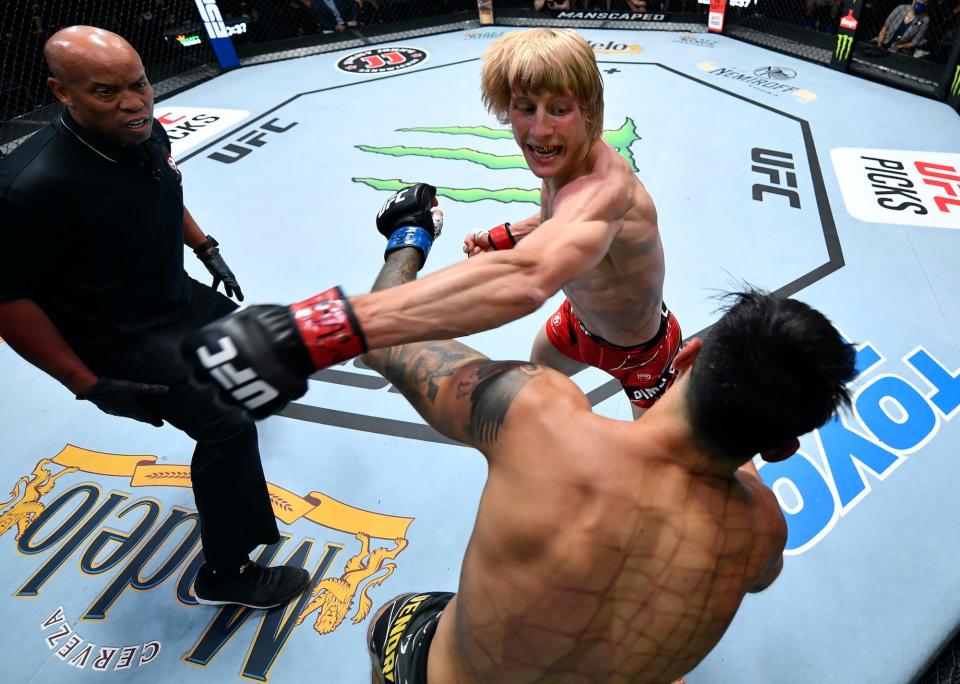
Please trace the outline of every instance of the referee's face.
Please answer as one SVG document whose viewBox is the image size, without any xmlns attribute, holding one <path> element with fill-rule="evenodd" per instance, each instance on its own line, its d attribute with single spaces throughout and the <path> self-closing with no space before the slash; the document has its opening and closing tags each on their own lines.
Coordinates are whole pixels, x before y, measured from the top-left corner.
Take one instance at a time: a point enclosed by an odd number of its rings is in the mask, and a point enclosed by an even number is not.
<svg viewBox="0 0 960 684">
<path fill-rule="evenodd" d="M 71 64 L 70 74 L 64 79 L 52 79 L 51 87 L 60 100 L 68 106 L 71 117 L 81 126 L 122 146 L 138 144 L 150 138 L 153 120 L 153 92 L 138 54 L 128 45 L 128 49 L 108 49 L 87 55 Z"/>
</svg>

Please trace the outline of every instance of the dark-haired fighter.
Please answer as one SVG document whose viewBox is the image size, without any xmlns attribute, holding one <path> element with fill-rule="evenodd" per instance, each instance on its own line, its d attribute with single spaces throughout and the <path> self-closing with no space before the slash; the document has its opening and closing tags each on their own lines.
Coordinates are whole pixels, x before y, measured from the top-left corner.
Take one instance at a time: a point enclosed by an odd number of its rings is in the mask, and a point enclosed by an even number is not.
<svg viewBox="0 0 960 684">
<path fill-rule="evenodd" d="M 455 593 L 425 591 L 398 597 L 381 608 L 370 624 L 368 639 L 376 682 L 489 684 L 628 682 L 635 684 L 670 682 L 689 671 L 714 647 L 729 625 L 746 593 L 766 589 L 781 571 L 787 526 L 775 496 L 760 480 L 751 458 L 760 451 L 769 460 L 788 457 L 798 447 L 797 437 L 823 424 L 848 397 L 845 385 L 854 376 L 854 352 L 822 314 L 798 301 L 751 290 L 733 295 L 728 310 L 703 340 L 691 340 L 676 356 L 679 380 L 638 422 L 611 420 L 593 413 L 585 396 L 571 380 L 550 368 L 520 361 L 493 361 L 457 341 L 412 343 L 367 353 L 363 359 L 398 388 L 429 424 L 447 436 L 474 446 L 486 456 L 490 468 Z M 422 256 L 411 248 L 390 253 L 373 289 L 393 288 L 414 278 Z"/>
</svg>

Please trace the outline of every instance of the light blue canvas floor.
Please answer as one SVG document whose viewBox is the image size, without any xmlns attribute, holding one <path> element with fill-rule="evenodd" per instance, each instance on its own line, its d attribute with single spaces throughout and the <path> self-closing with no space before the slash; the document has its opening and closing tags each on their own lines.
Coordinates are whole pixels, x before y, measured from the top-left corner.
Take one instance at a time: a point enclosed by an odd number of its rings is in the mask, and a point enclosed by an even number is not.
<svg viewBox="0 0 960 684">
<path fill-rule="evenodd" d="M 778 494 L 789 523 L 788 555 L 782 577 L 766 592 L 747 597 L 728 634 L 687 680 L 691 683 L 902 684 L 919 672 L 960 620 L 958 461 L 958 370 L 960 206 L 960 117 L 944 105 L 719 36 L 584 29 L 597 51 L 606 83 L 606 138 L 631 161 L 657 204 L 667 260 L 666 299 L 690 337 L 717 319 L 715 294 L 745 282 L 792 294 L 823 310 L 861 350 L 854 411 L 802 440 L 801 454 L 782 464 L 761 466 L 761 474 Z M 187 591 L 198 546 L 186 473 L 193 444 L 170 426 L 159 429 L 101 414 L 0 346 L 0 413 L 5 441 L 0 486 L 12 488 L 0 522 L 0 583 L 4 588 L 0 647 L 8 655 L 5 682 L 59 682 L 114 681 L 310 681 L 350 684 L 369 680 L 364 643 L 367 597 L 375 607 L 404 591 L 453 590 L 487 470 L 480 454 L 440 439 L 379 376 L 353 362 L 317 375 L 304 399 L 259 426 L 264 466 L 285 541 L 271 558 L 301 563 L 313 572 L 318 611 L 301 604 L 266 614 L 195 606 Z M 537 184 L 508 133 L 482 109 L 478 93 L 479 55 L 504 26 L 389 43 L 424 53 L 424 62 L 386 73 L 347 73 L 335 65 L 354 50 L 248 67 L 224 75 L 156 105 L 172 136 L 188 207 L 205 231 L 216 236 L 250 303 L 289 303 L 338 283 L 349 293 L 367 292 L 380 266 L 383 244 L 373 219 L 387 193 L 403 183 L 425 181 L 437 185 L 447 223 L 424 271 L 435 270 L 462 258 L 461 239 L 469 231 L 534 214 Z M 493 358 L 526 358 L 536 331 L 561 300 L 555 296 L 540 312 L 467 341 Z M 602 374 L 591 369 L 575 377 L 601 414 L 629 420 L 626 397 Z M 45 512 L 17 541 L 16 517 L 33 498 Z M 202 265 L 187 257 L 189 273 L 205 280 Z M 332 631 L 314 628 L 320 611 L 331 620 Z"/>
</svg>

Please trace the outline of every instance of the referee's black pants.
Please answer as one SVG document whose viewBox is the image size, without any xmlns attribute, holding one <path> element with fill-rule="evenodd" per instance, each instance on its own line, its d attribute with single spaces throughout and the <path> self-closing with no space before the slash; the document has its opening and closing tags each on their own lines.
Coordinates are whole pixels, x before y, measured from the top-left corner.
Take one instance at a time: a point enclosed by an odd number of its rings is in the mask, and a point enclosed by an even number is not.
<svg viewBox="0 0 960 684">
<path fill-rule="evenodd" d="M 180 322 L 141 334 L 128 334 L 115 344 L 78 350 L 79 355 L 96 374 L 126 380 L 167 385 L 171 390 L 163 396 L 149 398 L 164 420 L 184 432 L 197 442 L 191 462 L 191 481 L 200 522 L 202 545 L 206 561 L 213 570 L 238 568 L 258 544 L 272 544 L 280 538 L 270 502 L 260 457 L 256 427 L 252 419 L 237 411 L 227 410 L 213 386 L 202 386 L 190 381 L 190 370 L 179 354 L 179 341 L 186 334 L 237 309 L 238 305 L 224 295 L 188 277 L 185 285 L 188 302 Z"/>
</svg>

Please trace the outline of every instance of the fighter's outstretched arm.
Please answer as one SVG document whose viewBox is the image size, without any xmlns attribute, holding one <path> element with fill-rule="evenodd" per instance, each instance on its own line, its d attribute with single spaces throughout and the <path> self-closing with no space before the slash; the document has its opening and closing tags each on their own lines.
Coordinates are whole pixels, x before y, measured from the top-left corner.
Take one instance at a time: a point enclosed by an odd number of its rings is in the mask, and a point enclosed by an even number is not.
<svg viewBox="0 0 960 684">
<path fill-rule="evenodd" d="M 510 361 L 504 362 L 493 361 L 468 346 L 453 340 L 410 343 L 373 351 L 363 357 L 367 365 L 381 373 L 396 386 L 429 424 L 447 436 L 484 450 L 498 440 L 514 398 L 529 380 L 544 372 L 539 367 L 525 362 Z M 419 266 L 419 256 L 414 249 L 402 249 L 389 255 L 373 287 L 374 292 L 414 280 Z"/>
<path fill-rule="evenodd" d="M 609 187 L 594 179 L 579 179 L 562 190 L 553 216 L 541 224 L 513 249 L 485 253 L 440 270 L 414 283 L 403 283 L 386 295 L 375 292 L 348 298 L 369 348 L 378 348 L 415 341 L 458 337 L 494 328 L 532 313 L 567 283 L 598 264 L 607 252 L 620 227 L 620 219 L 626 211 L 627 201 L 616 187 Z"/>
<path fill-rule="evenodd" d="M 266 417 L 307 391 L 307 378 L 315 371 L 375 349 L 425 340 L 447 339 L 493 328 L 536 310 L 568 280 L 601 261 L 620 223 L 591 213 L 589 208 L 571 201 L 565 210 L 569 216 L 556 212 L 553 223 L 546 221 L 515 249 L 481 255 L 442 270 L 414 283 L 403 281 L 388 291 L 348 298 L 336 287 L 290 306 L 266 305 L 252 306 L 205 326 L 183 345 L 186 355 L 197 369 L 199 378 L 216 380 L 230 401 L 244 405 L 257 418 Z M 386 257 L 397 251 L 413 252 L 417 268 L 421 267 L 442 226 L 432 214 L 435 188 L 419 183 L 396 193 L 385 203 L 377 219 L 378 230 L 388 238 Z M 611 191 L 597 188 L 596 195 Z"/>
</svg>

